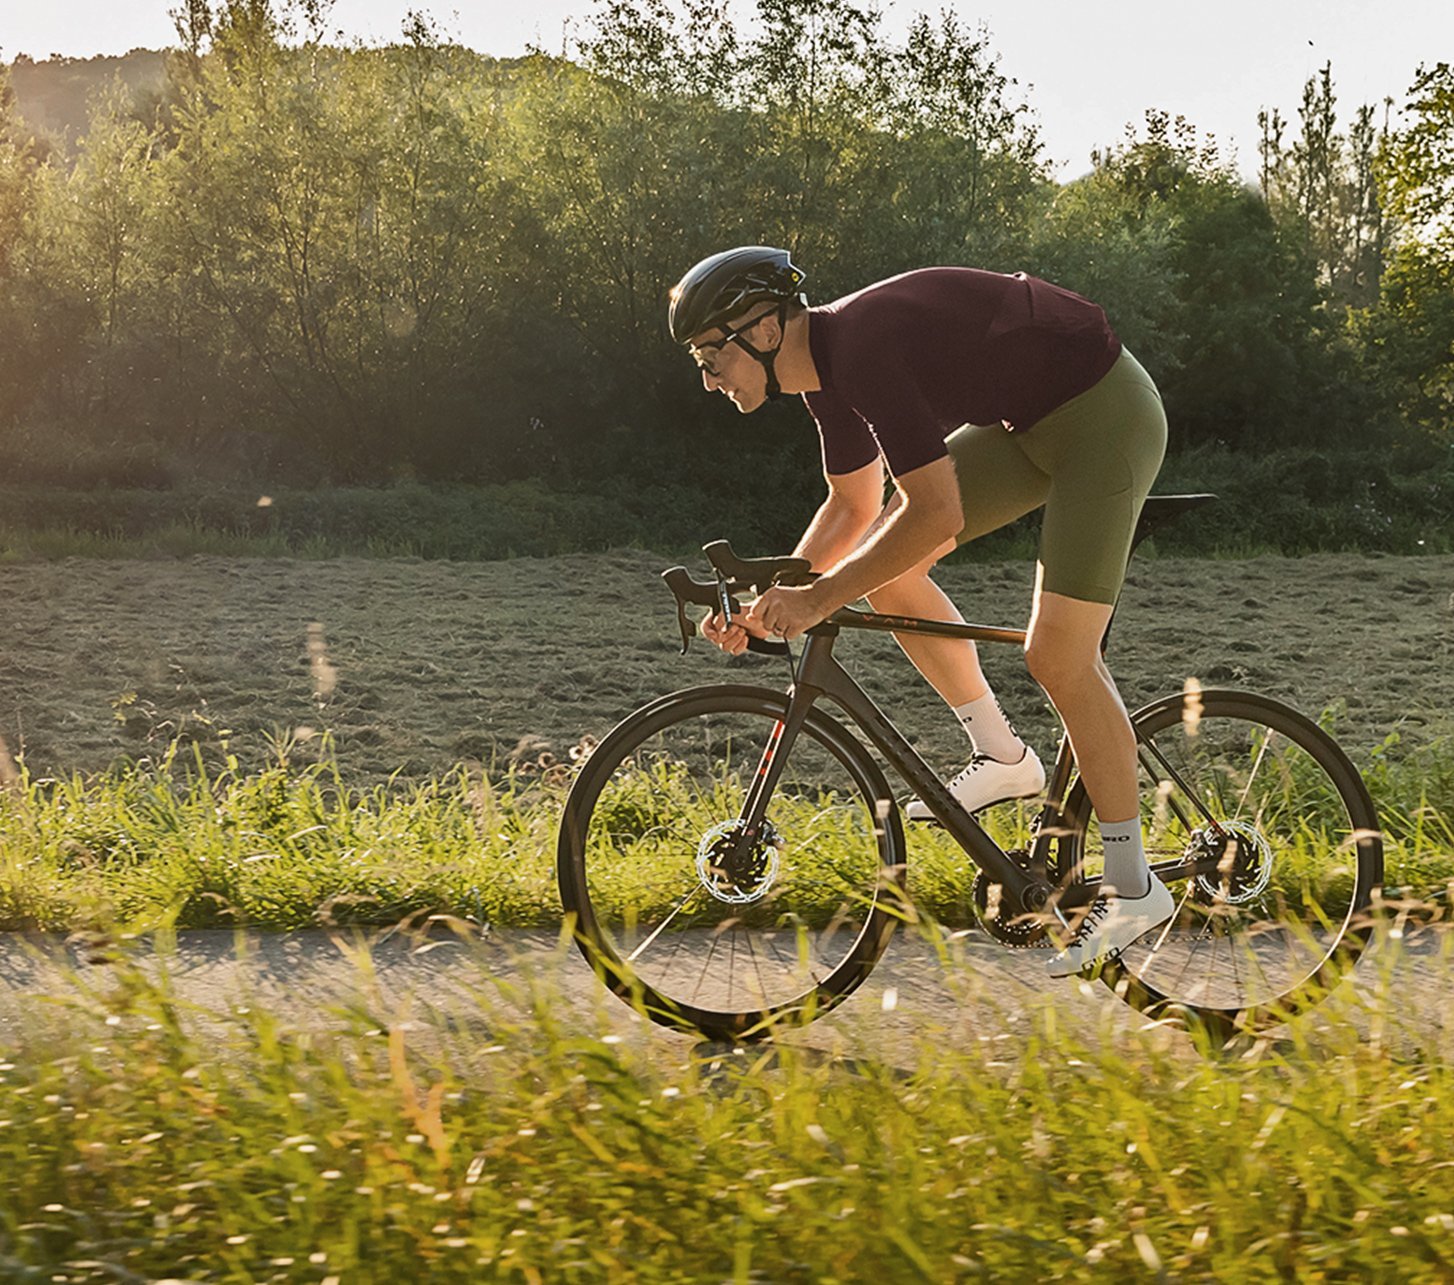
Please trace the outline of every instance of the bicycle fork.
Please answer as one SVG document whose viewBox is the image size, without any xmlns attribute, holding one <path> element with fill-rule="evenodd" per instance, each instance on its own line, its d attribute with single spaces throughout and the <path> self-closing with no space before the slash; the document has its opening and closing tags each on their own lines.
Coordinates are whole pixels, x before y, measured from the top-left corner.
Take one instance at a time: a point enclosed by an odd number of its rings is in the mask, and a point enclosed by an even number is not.
<svg viewBox="0 0 1454 1285">
<path fill-rule="evenodd" d="M 761 754 L 758 765 L 739 817 L 740 826 L 733 848 L 733 856 L 739 856 L 757 842 L 765 824 L 767 807 L 780 778 L 786 758 L 806 720 L 811 701 L 794 686 L 789 692 L 789 706 L 783 718 L 776 721 Z"/>
</svg>

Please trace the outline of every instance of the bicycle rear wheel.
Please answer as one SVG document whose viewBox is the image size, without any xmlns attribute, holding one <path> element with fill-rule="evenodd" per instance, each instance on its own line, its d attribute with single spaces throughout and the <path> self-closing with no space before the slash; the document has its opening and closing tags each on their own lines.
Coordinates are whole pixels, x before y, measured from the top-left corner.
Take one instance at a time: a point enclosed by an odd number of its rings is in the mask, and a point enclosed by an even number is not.
<svg viewBox="0 0 1454 1285">
<path fill-rule="evenodd" d="M 1135 942 L 1101 974 L 1129 1003 L 1151 1013 L 1190 1009 L 1221 1027 L 1252 1027 L 1284 1020 L 1319 1000 L 1357 959 L 1369 941 L 1371 903 L 1383 877 L 1382 841 L 1375 811 L 1359 773 L 1328 734 L 1293 709 L 1263 697 L 1228 690 L 1166 697 L 1131 717 L 1137 735 L 1142 819 L 1149 859 L 1172 890 L 1177 909 L 1170 923 Z M 1088 797 L 1078 782 L 1066 803 L 1071 835 L 1062 845 L 1062 868 L 1086 877 L 1100 874 L 1102 851 Z"/>
<path fill-rule="evenodd" d="M 762 1037 L 776 1021 L 807 1022 L 842 1000 L 868 975 L 892 932 L 904 879 L 904 840 L 897 810 L 877 761 L 842 725 L 815 709 L 785 754 L 761 835 L 753 844 L 738 842 L 744 800 L 787 705 L 787 696 L 765 689 L 717 685 L 665 697 L 626 719 L 590 754 L 568 796 L 557 848 L 561 897 L 583 953 L 613 992 L 663 1025 L 731 1041 Z"/>
</svg>

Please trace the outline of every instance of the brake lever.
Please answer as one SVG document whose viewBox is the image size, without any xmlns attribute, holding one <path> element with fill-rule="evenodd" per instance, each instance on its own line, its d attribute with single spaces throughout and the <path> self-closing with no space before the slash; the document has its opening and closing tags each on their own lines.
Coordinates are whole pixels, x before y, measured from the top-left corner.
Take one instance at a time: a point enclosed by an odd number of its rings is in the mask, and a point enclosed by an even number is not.
<svg viewBox="0 0 1454 1285">
<path fill-rule="evenodd" d="M 677 618 L 682 641 L 681 655 L 687 655 L 692 640 L 696 635 L 696 629 L 686 612 L 686 603 L 692 602 L 698 605 L 710 605 L 710 598 L 703 604 L 699 590 L 706 588 L 710 590 L 710 586 L 703 586 L 696 582 L 684 566 L 675 566 L 662 573 L 662 578 L 672 591 L 675 599 Z"/>
<path fill-rule="evenodd" d="M 685 567 L 675 566 L 662 573 L 662 578 L 673 592 L 676 603 L 678 623 L 683 645 L 680 654 L 685 655 L 697 631 L 684 609 L 688 603 L 721 611 L 727 622 L 742 611 L 732 594 L 735 584 L 719 570 L 715 583 L 696 580 Z M 767 655 L 782 656 L 791 654 L 787 644 L 780 640 L 760 639 L 750 635 L 748 643 L 749 650 Z"/>
</svg>

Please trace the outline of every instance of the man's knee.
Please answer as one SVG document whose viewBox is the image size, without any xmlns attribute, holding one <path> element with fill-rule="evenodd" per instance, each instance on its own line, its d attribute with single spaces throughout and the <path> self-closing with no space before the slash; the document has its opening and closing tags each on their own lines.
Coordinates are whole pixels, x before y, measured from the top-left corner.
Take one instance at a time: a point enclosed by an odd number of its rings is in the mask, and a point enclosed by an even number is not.
<svg viewBox="0 0 1454 1285">
<path fill-rule="evenodd" d="M 1099 661 L 1099 651 L 1094 649 L 1087 651 L 1081 639 L 1037 633 L 1032 633 L 1025 646 L 1025 661 L 1029 673 L 1042 688 L 1053 696 L 1057 692 L 1087 681 L 1096 671 Z"/>
<path fill-rule="evenodd" d="M 870 608 L 876 612 L 891 614 L 912 614 L 908 604 L 911 594 L 903 582 L 905 577 L 900 576 L 896 580 L 886 583 L 865 596 Z"/>
</svg>

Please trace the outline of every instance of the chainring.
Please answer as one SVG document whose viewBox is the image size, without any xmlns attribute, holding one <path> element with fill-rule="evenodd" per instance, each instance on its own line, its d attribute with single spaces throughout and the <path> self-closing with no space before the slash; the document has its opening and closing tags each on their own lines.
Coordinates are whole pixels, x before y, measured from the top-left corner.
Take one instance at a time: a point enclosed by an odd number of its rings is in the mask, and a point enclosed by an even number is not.
<svg viewBox="0 0 1454 1285">
<path fill-rule="evenodd" d="M 1012 913 L 1009 904 L 1001 906 L 1001 885 L 995 883 L 981 870 L 976 873 L 971 886 L 971 895 L 980 923 L 990 935 L 1011 949 L 1030 948 L 1050 944 L 1043 917 Z M 1027 854 L 1021 851 L 1006 853 L 1023 867 L 1028 868 Z"/>
</svg>

